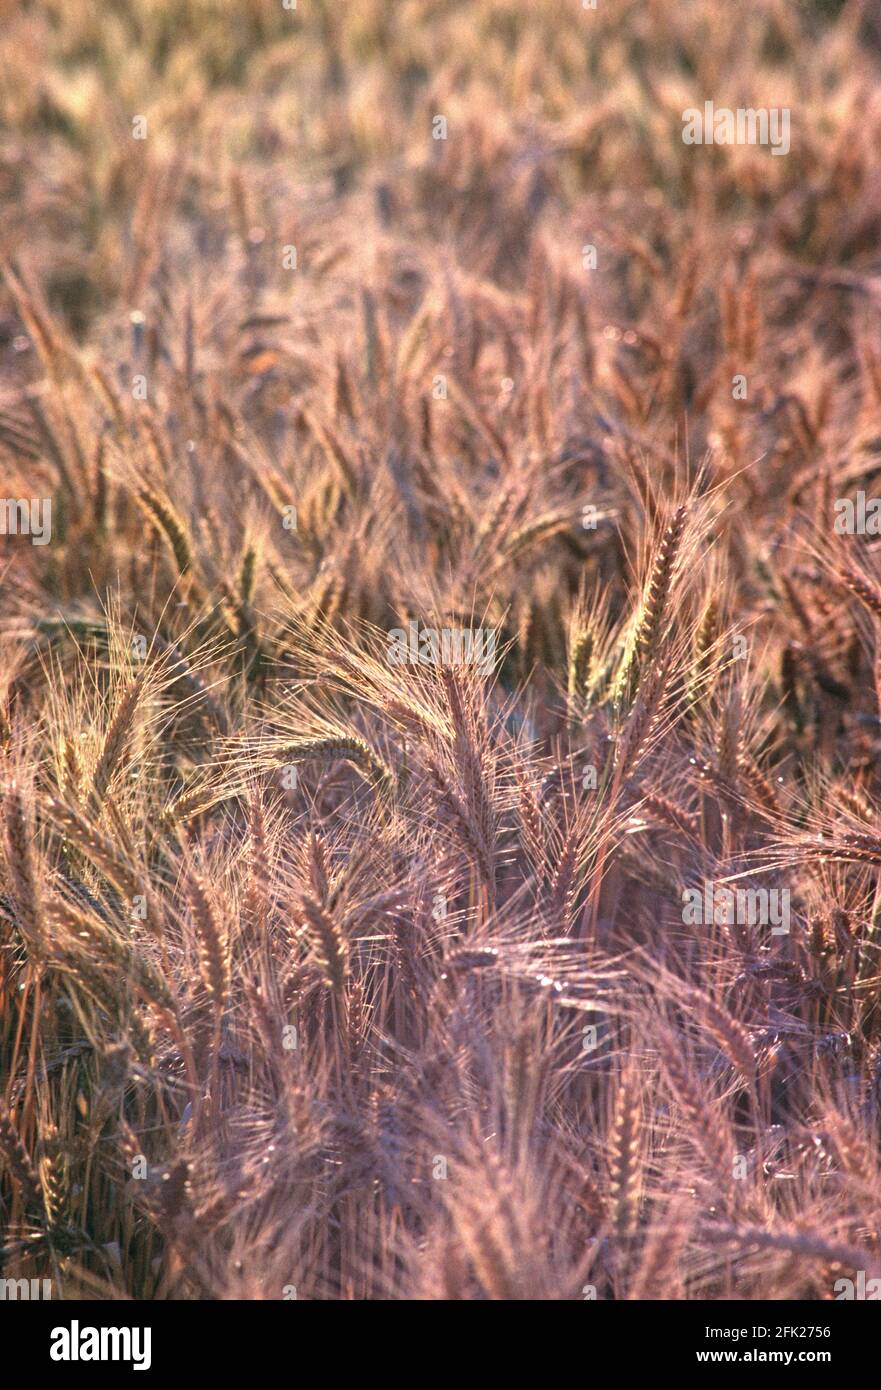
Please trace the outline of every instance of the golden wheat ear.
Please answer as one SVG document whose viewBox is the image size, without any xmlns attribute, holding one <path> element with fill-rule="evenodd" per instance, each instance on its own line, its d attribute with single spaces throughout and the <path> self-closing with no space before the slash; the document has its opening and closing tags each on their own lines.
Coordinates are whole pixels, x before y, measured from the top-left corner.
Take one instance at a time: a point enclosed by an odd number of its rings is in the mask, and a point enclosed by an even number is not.
<svg viewBox="0 0 881 1390">
<path fill-rule="evenodd" d="M 674 570 L 682 541 L 688 514 L 688 506 L 684 504 L 677 508 L 667 525 L 655 552 L 646 586 L 637 615 L 630 632 L 620 666 L 612 687 L 612 699 L 617 704 L 631 702 L 642 675 L 658 655 Z"/>
</svg>

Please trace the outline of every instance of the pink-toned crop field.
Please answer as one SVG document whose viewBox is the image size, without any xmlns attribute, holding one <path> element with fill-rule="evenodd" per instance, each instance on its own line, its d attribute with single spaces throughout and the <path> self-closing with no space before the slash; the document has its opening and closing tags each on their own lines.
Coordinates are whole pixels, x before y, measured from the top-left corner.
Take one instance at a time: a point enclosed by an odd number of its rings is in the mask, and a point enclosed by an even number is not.
<svg viewBox="0 0 881 1390">
<path fill-rule="evenodd" d="M 0 0 L 0 1277 L 51 1282 L 53 1299 L 834 1300 L 881 1291 L 881 13 L 874 1 L 440 0 Z"/>
</svg>

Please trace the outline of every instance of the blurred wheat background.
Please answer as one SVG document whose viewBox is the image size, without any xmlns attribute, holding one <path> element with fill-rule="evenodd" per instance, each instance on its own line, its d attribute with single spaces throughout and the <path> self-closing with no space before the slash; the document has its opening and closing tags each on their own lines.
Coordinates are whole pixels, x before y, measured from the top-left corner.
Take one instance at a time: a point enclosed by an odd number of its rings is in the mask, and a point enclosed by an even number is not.
<svg viewBox="0 0 881 1390">
<path fill-rule="evenodd" d="M 51 542 L 5 533 L 0 552 L 0 1275 L 52 1279 L 54 1298 L 597 1299 L 834 1298 L 836 1281 L 881 1273 L 881 775 L 881 566 L 873 538 L 836 531 L 836 500 L 869 493 L 881 474 L 881 19 L 870 3 L 678 0 L 350 0 L 1 1 L 0 27 L 0 494 L 51 502 Z M 792 149 L 684 144 L 681 113 L 705 103 L 792 111 Z M 388 661 L 389 632 L 409 626 L 494 634 L 497 663 Z M 762 922 L 688 920 L 683 895 L 721 884 L 789 896 L 788 931 Z"/>
</svg>

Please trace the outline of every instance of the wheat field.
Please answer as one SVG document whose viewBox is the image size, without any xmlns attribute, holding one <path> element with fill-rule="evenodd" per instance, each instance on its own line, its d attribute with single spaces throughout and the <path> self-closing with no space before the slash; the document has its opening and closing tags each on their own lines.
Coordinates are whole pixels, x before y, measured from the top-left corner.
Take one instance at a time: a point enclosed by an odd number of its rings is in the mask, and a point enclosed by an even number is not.
<svg viewBox="0 0 881 1390">
<path fill-rule="evenodd" d="M 757 0 L 745 7 L 700 0 L 350 0 L 0 1 L 0 1275 L 52 1281 L 54 1299 L 831 1300 L 881 1271 L 881 506 L 871 495 L 881 476 L 881 18 L 872 0 Z M 786 108 L 787 144 L 683 140 L 685 110 Z"/>
</svg>

